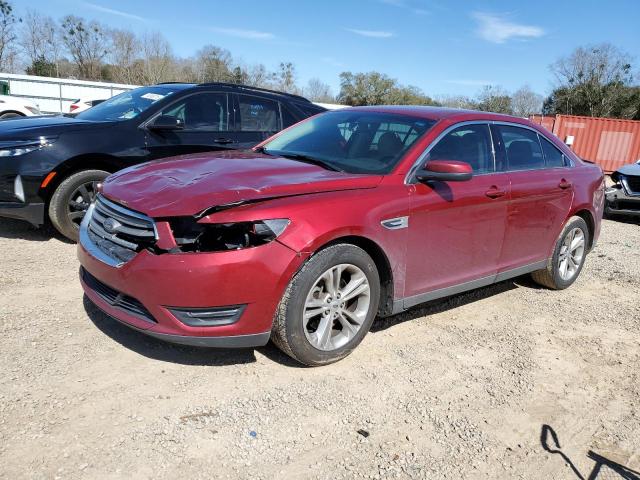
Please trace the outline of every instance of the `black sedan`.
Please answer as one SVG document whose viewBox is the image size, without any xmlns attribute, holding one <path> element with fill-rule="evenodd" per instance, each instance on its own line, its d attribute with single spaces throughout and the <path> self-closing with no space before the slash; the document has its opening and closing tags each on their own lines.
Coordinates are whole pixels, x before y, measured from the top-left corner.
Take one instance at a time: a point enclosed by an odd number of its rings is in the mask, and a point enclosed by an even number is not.
<svg viewBox="0 0 640 480">
<path fill-rule="evenodd" d="M 79 224 L 96 192 L 96 185 L 111 173 L 131 165 L 163 157 L 221 149 L 237 149 L 250 148 L 280 130 L 324 110 L 303 97 L 263 89 L 223 83 L 193 84 L 170 83 L 140 88 L 125 92 L 74 116 L 37 117 L 0 122 L 0 175 L 0 216 L 25 220 L 36 226 L 44 225 L 48 217 L 55 228 L 69 239 L 77 240 Z"/>
</svg>

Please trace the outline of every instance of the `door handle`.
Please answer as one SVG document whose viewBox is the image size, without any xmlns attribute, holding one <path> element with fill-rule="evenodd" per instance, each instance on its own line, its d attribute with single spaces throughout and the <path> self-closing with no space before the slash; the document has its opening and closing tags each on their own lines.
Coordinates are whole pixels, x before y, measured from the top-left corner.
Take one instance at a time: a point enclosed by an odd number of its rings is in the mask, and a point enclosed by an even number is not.
<svg viewBox="0 0 640 480">
<path fill-rule="evenodd" d="M 502 197 L 507 193 L 503 190 L 498 189 L 496 186 L 492 186 L 490 189 L 485 192 L 485 195 L 490 198 L 494 199 Z"/>
<path fill-rule="evenodd" d="M 233 143 L 233 140 L 228 138 L 216 138 L 212 141 L 215 143 L 222 144 L 228 144 Z"/>
<path fill-rule="evenodd" d="M 558 185 L 559 188 L 564 190 L 570 188 L 572 185 L 572 183 L 563 178 Z"/>
</svg>

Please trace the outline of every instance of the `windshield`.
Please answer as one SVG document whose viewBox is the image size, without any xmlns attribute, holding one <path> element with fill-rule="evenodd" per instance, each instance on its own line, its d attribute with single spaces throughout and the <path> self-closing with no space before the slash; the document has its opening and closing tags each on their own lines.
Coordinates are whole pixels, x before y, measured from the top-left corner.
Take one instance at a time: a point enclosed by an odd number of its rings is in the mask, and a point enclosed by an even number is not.
<svg viewBox="0 0 640 480">
<path fill-rule="evenodd" d="M 151 87 L 143 87 L 121 93 L 89 109 L 79 113 L 76 117 L 83 120 L 102 121 L 127 120 L 134 118 L 146 110 L 152 105 L 158 101 L 174 93 L 174 90 L 164 87 L 153 86 Z"/>
<path fill-rule="evenodd" d="M 434 120 L 419 118 L 403 115 L 353 110 L 343 110 L 319 115 L 290 129 L 263 146 L 262 151 L 268 154 L 313 159 L 326 164 L 334 169 L 352 173 L 387 174 L 393 169 L 412 144 L 435 124 Z"/>
</svg>

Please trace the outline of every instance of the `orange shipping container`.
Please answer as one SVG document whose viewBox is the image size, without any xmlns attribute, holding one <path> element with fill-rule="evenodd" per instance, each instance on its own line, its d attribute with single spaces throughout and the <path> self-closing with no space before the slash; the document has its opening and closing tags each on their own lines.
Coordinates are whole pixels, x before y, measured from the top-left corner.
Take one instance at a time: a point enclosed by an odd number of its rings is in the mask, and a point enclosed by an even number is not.
<svg viewBox="0 0 640 480">
<path fill-rule="evenodd" d="M 635 162 L 640 159 L 640 121 L 566 115 L 546 116 L 534 115 L 529 118 L 535 123 L 539 124 L 551 131 L 562 141 L 571 145 L 572 150 L 583 159 L 599 164 L 606 173 L 611 173 L 623 165 Z"/>
</svg>

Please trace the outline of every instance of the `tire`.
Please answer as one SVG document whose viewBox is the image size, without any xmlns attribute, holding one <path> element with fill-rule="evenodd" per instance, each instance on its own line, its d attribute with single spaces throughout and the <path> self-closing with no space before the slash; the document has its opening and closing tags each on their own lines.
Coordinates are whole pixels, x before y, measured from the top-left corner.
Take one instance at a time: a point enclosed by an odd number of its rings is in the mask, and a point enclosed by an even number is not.
<svg viewBox="0 0 640 480">
<path fill-rule="evenodd" d="M 276 310 L 272 332 L 272 340 L 283 352 L 304 365 L 311 366 L 325 365 L 338 361 L 350 354 L 359 344 L 367 333 L 377 313 L 380 294 L 380 279 L 375 263 L 365 251 L 351 244 L 335 244 L 311 256 L 290 282 Z M 341 288 L 333 293 L 332 302 L 324 303 L 332 294 L 322 277 L 330 271 L 335 273 L 341 270 Z M 356 286 L 351 293 L 362 290 L 361 293 L 341 304 L 339 298 L 341 292 L 348 292 L 348 285 Z M 328 336 L 321 337 L 320 332 L 324 320 L 326 325 L 331 325 Z M 319 309 L 321 314 L 311 317 L 306 326 L 303 319 L 305 312 L 311 314 Z M 318 347 L 322 343 L 326 344 L 324 348 Z M 346 321 L 351 328 L 344 327 Z"/>
<path fill-rule="evenodd" d="M 572 285 L 581 272 L 587 254 L 590 238 L 588 226 L 582 217 L 574 216 L 569 219 L 562 231 L 556 243 L 552 257 L 548 261 L 546 268 L 536 271 L 531 274 L 533 280 L 537 283 L 548 288 L 558 290 L 564 289 Z M 578 262 L 577 255 L 567 255 L 565 242 L 569 242 L 571 234 L 575 243 L 580 239 L 579 230 L 582 235 L 582 246 L 571 251 L 574 253 L 580 253 Z M 565 264 L 568 266 L 566 270 L 562 268 Z M 568 263 L 564 264 L 562 263 L 566 259 Z"/>
<path fill-rule="evenodd" d="M 0 119 L 8 119 L 24 117 L 24 115 L 18 113 L 12 112 L 8 112 L 0 115 Z"/>
<path fill-rule="evenodd" d="M 49 205 L 49 217 L 55 229 L 70 240 L 77 242 L 79 234 L 79 226 L 86 210 L 95 197 L 96 191 L 96 184 L 104 180 L 111 173 L 101 170 L 84 170 L 73 174 L 63 180 L 53 193 Z"/>
</svg>

